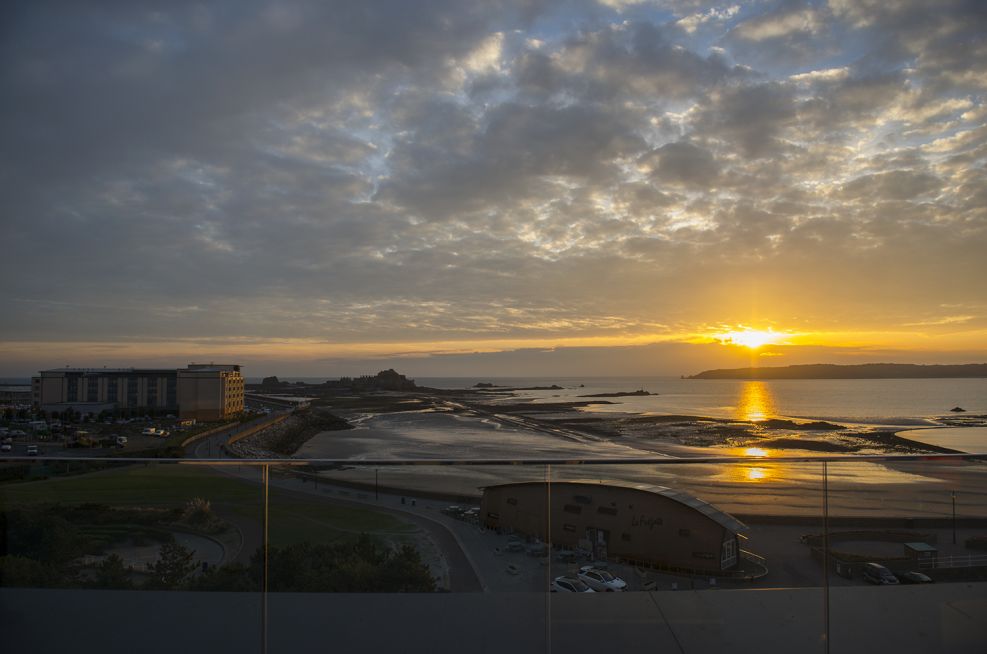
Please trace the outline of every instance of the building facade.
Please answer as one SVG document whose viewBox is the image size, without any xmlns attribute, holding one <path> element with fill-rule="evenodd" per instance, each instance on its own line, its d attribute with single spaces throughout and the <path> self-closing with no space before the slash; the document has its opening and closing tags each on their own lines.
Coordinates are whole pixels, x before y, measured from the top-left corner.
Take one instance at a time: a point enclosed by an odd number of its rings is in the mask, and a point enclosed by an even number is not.
<svg viewBox="0 0 987 654">
<path fill-rule="evenodd" d="M 191 364 L 186 368 L 177 371 L 179 417 L 204 421 L 215 421 L 222 420 L 241 413 L 244 407 L 244 381 L 238 365 Z"/>
<path fill-rule="evenodd" d="M 721 573 L 736 567 L 739 562 L 739 537 L 747 528 L 743 523 L 712 505 L 685 493 L 664 487 L 615 483 L 581 482 L 524 482 L 485 487 L 481 505 L 481 520 L 489 528 L 513 531 L 572 549 L 579 548 L 589 551 L 596 558 L 618 557 L 632 562 L 697 572 Z"/>
<path fill-rule="evenodd" d="M 238 365 L 191 364 L 186 369 L 156 369 L 62 368 L 41 371 L 32 381 L 32 394 L 34 406 L 47 413 L 69 410 L 82 413 L 97 414 L 105 410 L 129 413 L 174 413 L 183 418 L 193 418 L 204 421 L 225 419 L 243 411 L 243 379 Z"/>
</svg>

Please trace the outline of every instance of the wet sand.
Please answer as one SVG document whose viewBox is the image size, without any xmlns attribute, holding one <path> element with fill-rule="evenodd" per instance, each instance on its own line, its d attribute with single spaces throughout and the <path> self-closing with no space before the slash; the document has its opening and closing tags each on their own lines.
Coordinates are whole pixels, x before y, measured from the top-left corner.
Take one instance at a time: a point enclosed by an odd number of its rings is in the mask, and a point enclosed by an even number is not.
<svg viewBox="0 0 987 654">
<path fill-rule="evenodd" d="M 474 393 L 422 396 L 421 401 L 407 402 L 397 396 L 387 399 L 389 410 L 361 412 L 355 398 L 350 412 L 340 412 L 356 429 L 318 433 L 298 450 L 293 458 L 349 459 L 358 467 L 360 459 L 542 459 L 741 456 L 751 456 L 750 463 L 729 464 L 573 466 L 384 466 L 375 471 L 379 485 L 432 495 L 478 498 L 483 486 L 514 481 L 564 479 L 618 480 L 680 488 L 737 515 L 822 516 L 822 463 L 772 463 L 772 457 L 841 453 L 898 454 L 942 450 L 896 438 L 892 432 L 871 428 L 849 428 L 842 425 L 776 421 L 754 422 L 696 416 L 646 416 L 616 412 L 594 413 L 592 407 L 537 405 L 505 398 L 495 404 L 482 402 Z M 987 518 L 987 464 L 933 461 L 880 463 L 857 461 L 849 454 L 846 463 L 827 464 L 830 509 L 832 516 L 915 517 L 946 517 L 952 514 L 951 491 L 957 490 L 957 516 Z M 357 467 L 320 473 L 343 482 L 374 486 L 375 469 Z M 367 398 L 378 410 L 382 398 Z"/>
<path fill-rule="evenodd" d="M 614 480 L 665 486 L 682 489 L 736 515 L 795 516 L 823 519 L 822 464 L 776 464 L 758 462 L 753 464 L 648 466 L 632 465 L 610 466 L 447 466 L 363 467 L 321 472 L 328 478 L 372 487 L 376 480 L 382 487 L 406 489 L 409 494 L 419 493 L 454 498 L 471 497 L 478 501 L 483 486 L 520 481 L 589 479 L 603 483 Z M 947 518 L 952 514 L 951 493 L 956 490 L 956 512 L 960 518 L 987 518 L 987 470 L 983 465 L 957 463 L 896 466 L 893 470 L 878 463 L 829 464 L 829 510 L 831 516 L 890 518 Z"/>
<path fill-rule="evenodd" d="M 571 479 L 616 480 L 680 488 L 735 514 L 820 516 L 822 512 L 822 463 L 774 463 L 759 450 L 749 463 L 721 464 L 542 466 L 387 466 L 376 469 L 377 481 L 384 487 L 449 496 L 479 497 L 483 486 L 516 481 L 542 481 L 546 479 Z M 652 453 L 617 443 L 582 443 L 560 440 L 547 434 L 506 427 L 494 422 L 435 412 L 370 416 L 356 420 L 356 429 L 343 432 L 329 432 L 309 441 L 298 453 L 299 458 L 341 458 L 353 460 L 354 468 L 321 472 L 328 478 L 371 486 L 375 483 L 375 469 L 359 467 L 359 459 L 541 458 L 632 457 L 648 456 Z M 951 491 L 958 488 L 957 511 L 961 517 L 987 517 L 987 464 L 934 461 L 879 463 L 855 460 L 849 455 L 846 462 L 827 464 L 831 514 L 837 516 L 948 517 L 951 513 Z M 670 444 L 663 447 L 664 454 L 683 457 L 710 456 L 710 449 Z M 723 448 L 716 451 L 726 456 L 745 456 L 751 448 Z"/>
</svg>

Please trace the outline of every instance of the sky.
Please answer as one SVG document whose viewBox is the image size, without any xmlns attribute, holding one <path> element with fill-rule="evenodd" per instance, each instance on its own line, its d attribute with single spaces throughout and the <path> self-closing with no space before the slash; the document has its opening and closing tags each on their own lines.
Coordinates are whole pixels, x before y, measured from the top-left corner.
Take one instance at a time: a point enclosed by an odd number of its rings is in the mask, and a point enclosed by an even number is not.
<svg viewBox="0 0 987 654">
<path fill-rule="evenodd" d="M 22 376 L 53 366 L 184 365 L 191 361 L 241 362 L 249 375 L 340 376 L 394 367 L 413 376 L 691 374 L 710 367 L 889 361 L 931 363 L 987 362 L 987 4 L 976 0 L 836 0 L 813 2 L 358 0 L 351 2 L 73 2 L 4 2 L 0 19 L 0 376 Z M 759 348 L 743 346 L 748 329 L 770 334 Z"/>
</svg>

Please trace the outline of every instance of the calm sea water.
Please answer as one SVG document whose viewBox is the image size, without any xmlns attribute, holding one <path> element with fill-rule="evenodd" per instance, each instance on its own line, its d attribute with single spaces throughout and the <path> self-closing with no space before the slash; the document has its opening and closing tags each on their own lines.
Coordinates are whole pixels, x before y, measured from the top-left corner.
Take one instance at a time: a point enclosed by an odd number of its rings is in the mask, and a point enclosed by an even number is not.
<svg viewBox="0 0 987 654">
<path fill-rule="evenodd" d="M 419 385 L 446 389 L 469 388 L 481 381 L 504 387 L 561 386 L 562 390 L 520 391 L 516 394 L 540 402 L 561 402 L 583 400 L 582 395 L 643 389 L 658 395 L 599 399 L 613 403 L 592 406 L 592 411 L 691 415 L 750 420 L 760 420 L 771 417 L 823 420 L 855 424 L 914 426 L 934 425 L 938 416 L 956 416 L 949 410 L 958 405 L 969 414 L 987 414 L 987 379 L 793 380 L 748 381 L 738 380 L 697 380 L 668 377 L 610 377 L 510 378 L 422 377 L 415 380 Z M 285 378 L 290 381 L 323 382 L 326 378 L 301 378 Z"/>
<path fill-rule="evenodd" d="M 592 411 L 693 415 L 755 420 L 775 417 L 826 420 L 848 423 L 904 426 L 934 424 L 936 416 L 953 415 L 949 410 L 958 405 L 970 414 L 987 414 L 987 379 L 797 380 L 746 381 L 740 380 L 697 380 L 663 377 L 615 377 L 611 378 L 579 378 L 511 379 L 423 378 L 416 380 L 419 384 L 439 388 L 464 388 L 481 381 L 512 387 L 559 385 L 563 390 L 537 391 L 520 391 L 519 395 L 530 397 L 539 402 L 576 401 L 583 395 L 644 389 L 656 395 L 638 397 L 598 398 L 615 404 L 593 406 Z"/>
</svg>

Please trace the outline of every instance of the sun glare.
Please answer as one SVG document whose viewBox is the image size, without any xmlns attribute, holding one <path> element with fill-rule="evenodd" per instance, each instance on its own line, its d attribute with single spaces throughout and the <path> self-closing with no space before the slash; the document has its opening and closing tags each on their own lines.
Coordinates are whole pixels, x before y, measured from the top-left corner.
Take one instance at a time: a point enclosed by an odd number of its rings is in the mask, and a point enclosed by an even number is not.
<svg viewBox="0 0 987 654">
<path fill-rule="evenodd" d="M 786 335 L 772 331 L 744 329 L 744 330 L 727 332 L 715 335 L 722 344 L 730 344 L 742 346 L 752 349 L 756 349 L 762 346 L 779 342 Z"/>
</svg>

